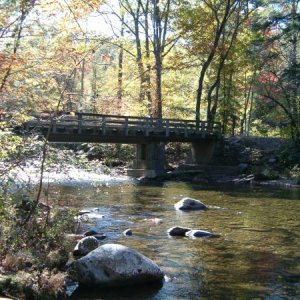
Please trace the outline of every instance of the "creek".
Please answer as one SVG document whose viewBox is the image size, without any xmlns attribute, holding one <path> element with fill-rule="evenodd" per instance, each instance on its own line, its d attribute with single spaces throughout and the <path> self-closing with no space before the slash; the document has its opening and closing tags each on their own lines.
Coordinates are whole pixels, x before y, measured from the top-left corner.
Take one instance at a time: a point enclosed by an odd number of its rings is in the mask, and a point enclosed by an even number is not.
<svg viewBox="0 0 300 300">
<path fill-rule="evenodd" d="M 108 236 L 103 243 L 119 243 L 134 249 L 155 261 L 165 271 L 167 281 L 161 286 L 149 286 L 104 290 L 79 290 L 73 295 L 73 299 L 296 299 L 300 294 L 300 190 L 257 186 L 214 186 L 208 187 L 181 182 L 169 182 L 149 184 L 137 184 L 132 182 L 113 184 L 109 183 L 101 184 L 51 185 L 50 193 L 60 205 L 80 209 L 91 209 L 98 208 L 98 213 L 104 215 L 104 219 L 99 219 L 89 226 Z M 176 225 L 196 229 L 201 229 L 219 233 L 222 237 L 193 239 L 182 237 L 168 237 L 166 230 Z M 174 210 L 174 204 L 184 197 L 192 197 L 200 200 L 210 207 L 205 211 L 183 212 Z M 121 233 L 127 228 L 132 228 L 133 236 L 126 237 Z M 156 222 L 154 218 L 162 219 L 162 222 Z"/>
</svg>

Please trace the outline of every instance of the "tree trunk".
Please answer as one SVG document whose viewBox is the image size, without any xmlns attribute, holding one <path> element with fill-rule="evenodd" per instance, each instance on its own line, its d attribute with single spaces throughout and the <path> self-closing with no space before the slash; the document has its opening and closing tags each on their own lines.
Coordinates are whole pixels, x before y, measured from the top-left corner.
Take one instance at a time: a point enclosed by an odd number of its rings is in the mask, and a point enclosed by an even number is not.
<svg viewBox="0 0 300 300">
<path fill-rule="evenodd" d="M 198 128 L 200 121 L 200 113 L 202 97 L 203 89 L 203 85 L 205 76 L 208 69 L 215 56 L 217 48 L 219 44 L 220 39 L 222 36 L 225 26 L 225 25 L 228 20 L 228 18 L 231 8 L 232 5 L 230 0 L 226 0 L 226 5 L 223 17 L 221 23 L 219 23 L 217 28 L 215 34 L 213 45 L 208 56 L 201 69 L 200 75 L 199 76 L 197 93 L 196 100 L 196 125 Z"/>
<path fill-rule="evenodd" d="M 247 113 L 249 106 L 250 98 L 252 90 L 254 79 L 255 72 L 254 74 L 253 72 L 252 78 L 250 84 L 248 88 L 248 91 L 249 92 L 245 93 L 245 97 L 244 106 L 243 115 L 241 121 L 241 123 L 240 134 L 243 135 L 245 131 L 246 133 L 247 121 Z M 245 79 L 245 87 L 247 83 Z"/>
<path fill-rule="evenodd" d="M 156 77 L 155 80 L 156 84 L 155 89 L 155 101 L 153 101 L 152 110 L 152 117 L 162 118 L 162 83 L 161 85 L 162 78 L 163 56 L 165 50 L 169 16 L 170 10 L 170 6 L 171 0 L 162 1 L 158 0 L 152 0 L 153 8 L 153 15 L 152 19 L 153 25 L 153 49 L 155 61 L 155 73 Z"/>
<path fill-rule="evenodd" d="M 155 95 L 155 102 L 153 108 L 152 116 L 156 118 L 162 118 L 162 101 L 161 82 L 161 73 L 162 65 L 161 60 L 159 52 L 157 55 L 156 53 L 155 72 L 156 76 L 155 77 L 156 84 Z"/>
<path fill-rule="evenodd" d="M 290 92 L 291 108 L 291 112 L 293 116 L 296 123 L 293 134 L 295 139 L 299 138 L 300 118 L 300 104 L 298 98 L 298 82 L 297 77 L 299 76 L 298 71 L 297 61 L 298 41 L 298 35 L 299 31 L 295 27 L 300 25 L 297 19 L 297 12 L 298 0 L 293 0 L 292 4 L 291 13 L 292 31 L 293 31 L 291 39 L 292 49 L 290 53 L 290 70 L 291 68 L 290 77 Z"/>
<path fill-rule="evenodd" d="M 247 136 L 251 135 L 250 134 L 251 126 L 252 115 L 254 98 L 254 93 L 252 89 L 251 94 L 251 96 L 250 105 L 248 117 L 247 126 L 246 133 L 247 131 Z"/>
<path fill-rule="evenodd" d="M 136 46 L 136 57 L 138 68 L 140 86 L 139 87 L 139 101 L 141 104 L 144 100 L 145 96 L 145 73 L 143 59 L 142 48 L 140 36 L 140 15 L 141 5 L 142 7 L 141 1 L 138 1 L 136 11 L 134 14 L 132 14 L 134 21 L 134 27 Z"/>
<path fill-rule="evenodd" d="M 80 86 L 81 86 L 80 91 L 80 101 L 78 109 L 78 111 L 82 111 L 82 109 L 84 105 L 84 98 L 85 88 L 84 84 L 85 72 L 85 58 L 82 59 L 81 73 L 81 77 Z"/>
<path fill-rule="evenodd" d="M 148 114 L 151 115 L 152 100 L 151 93 L 151 73 L 150 54 L 150 43 L 149 38 L 150 40 L 149 33 L 149 22 L 148 18 L 149 10 L 149 0 L 147 0 L 146 3 L 144 11 L 145 25 L 145 44 L 146 64 L 145 80 L 146 84 L 146 92 L 147 102 Z"/>
<path fill-rule="evenodd" d="M 124 30 L 124 13 L 122 13 L 121 18 L 121 29 L 120 34 L 121 40 L 118 58 L 118 90 L 117 94 L 118 102 L 118 111 L 120 114 L 122 110 L 123 92 L 123 68 L 124 50 L 123 46 Z"/>
<path fill-rule="evenodd" d="M 161 80 L 161 65 L 162 67 L 161 58 L 162 51 L 161 38 L 162 31 L 161 22 L 161 18 L 159 4 L 159 0 L 152 0 L 153 6 L 153 30 L 154 34 L 153 41 L 155 64 L 155 76 L 156 74 L 155 83 L 156 83 L 155 88 L 155 100 L 152 106 L 152 117 L 161 118 L 162 116 L 162 103 Z"/>
<path fill-rule="evenodd" d="M 134 19 L 135 29 L 136 47 L 137 59 L 138 70 L 140 83 L 139 92 L 139 102 L 142 103 L 145 97 L 144 83 L 145 81 L 144 67 L 142 55 L 142 49 L 140 37 L 139 28 L 139 21 L 138 17 L 139 13 L 139 9 L 138 8 L 137 14 Z"/>
<path fill-rule="evenodd" d="M 219 63 L 216 77 L 215 81 L 211 86 L 209 89 L 207 97 L 208 104 L 207 111 L 207 121 L 210 122 L 214 122 L 218 106 L 219 98 L 218 96 L 221 79 L 221 73 L 224 67 L 226 60 L 227 59 L 231 49 L 237 36 L 238 31 L 240 24 L 239 15 L 238 15 L 236 20 L 235 21 L 235 26 L 232 34 L 230 38 L 230 42 L 225 52 L 220 54 L 220 59 Z M 225 44 L 225 37 L 223 33 L 221 47 L 226 45 Z M 214 100 L 212 104 L 212 97 L 214 90 L 215 91 Z"/>
</svg>

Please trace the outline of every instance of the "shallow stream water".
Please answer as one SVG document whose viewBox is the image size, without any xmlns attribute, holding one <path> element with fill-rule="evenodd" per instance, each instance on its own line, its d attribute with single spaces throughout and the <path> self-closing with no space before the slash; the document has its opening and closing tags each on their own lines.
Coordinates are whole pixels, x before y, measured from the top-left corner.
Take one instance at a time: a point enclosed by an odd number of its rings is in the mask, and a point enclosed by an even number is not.
<svg viewBox="0 0 300 300">
<path fill-rule="evenodd" d="M 180 182 L 165 182 L 161 184 L 138 185 L 133 183 L 66 186 L 60 185 L 52 187 L 50 192 L 61 205 L 82 209 L 98 208 L 99 214 L 105 215 L 103 219 L 96 220 L 91 226 L 108 236 L 102 243 L 119 243 L 135 249 L 153 260 L 162 268 L 166 275 L 166 282 L 161 286 L 149 286 L 104 290 L 79 290 L 73 295 L 73 299 L 275 299 L 300 299 L 300 190 L 253 186 L 207 187 Z M 180 226 L 211 231 L 220 234 L 219 238 L 192 239 L 183 237 L 173 238 L 167 235 L 167 229 L 174 226 Z M 174 204 L 184 197 L 192 197 L 200 200 L 210 207 L 207 211 L 183 213 L 174 209 Z M 123 236 L 122 231 L 132 228 L 133 235 L 129 237 Z M 157 222 L 156 218 L 162 219 L 162 222 Z"/>
</svg>

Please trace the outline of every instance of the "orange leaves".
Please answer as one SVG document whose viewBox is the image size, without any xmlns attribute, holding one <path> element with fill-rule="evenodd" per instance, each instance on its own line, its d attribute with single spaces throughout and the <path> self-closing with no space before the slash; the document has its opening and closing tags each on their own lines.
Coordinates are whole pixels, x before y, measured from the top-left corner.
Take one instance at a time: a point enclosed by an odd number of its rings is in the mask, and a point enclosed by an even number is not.
<svg viewBox="0 0 300 300">
<path fill-rule="evenodd" d="M 78 17 L 82 17 L 89 14 L 98 9 L 99 9 L 102 3 L 102 0 L 66 0 L 64 1 L 66 5 L 71 11 L 74 16 L 78 18 Z"/>
<path fill-rule="evenodd" d="M 24 62 L 24 60 L 21 55 L 15 54 L 13 54 L 9 55 L 4 53 L 0 53 L 0 81 L 3 73 L 4 75 L 6 71 L 11 68 L 15 69 L 21 66 Z"/>
</svg>

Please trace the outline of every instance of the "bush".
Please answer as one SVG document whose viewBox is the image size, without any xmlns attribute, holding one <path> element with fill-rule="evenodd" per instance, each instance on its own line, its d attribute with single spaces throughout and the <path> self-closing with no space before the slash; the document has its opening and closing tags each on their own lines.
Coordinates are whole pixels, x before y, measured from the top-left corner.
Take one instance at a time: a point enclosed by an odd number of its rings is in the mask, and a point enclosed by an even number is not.
<svg viewBox="0 0 300 300">
<path fill-rule="evenodd" d="M 297 163 L 290 171 L 290 174 L 291 178 L 295 180 L 296 184 L 300 184 L 300 167 Z"/>
<path fill-rule="evenodd" d="M 169 161 L 170 159 L 170 162 L 174 161 L 178 161 L 186 159 L 186 158 L 189 154 L 191 151 L 191 145 L 186 143 L 168 143 L 166 146 L 166 156 Z"/>
<path fill-rule="evenodd" d="M 135 153 L 133 145 L 121 144 L 82 144 L 79 148 L 79 150 L 85 152 L 87 156 L 87 158 L 91 160 L 96 159 L 104 161 L 105 165 L 110 165 L 110 161 L 117 161 L 119 165 L 125 164 L 133 160 Z"/>
<path fill-rule="evenodd" d="M 295 166 L 300 160 L 300 151 L 299 146 L 294 142 L 292 141 L 288 143 L 283 147 L 282 148 L 278 154 L 279 159 L 281 163 L 282 164 L 286 167 L 290 167 L 291 168 Z"/>
</svg>

